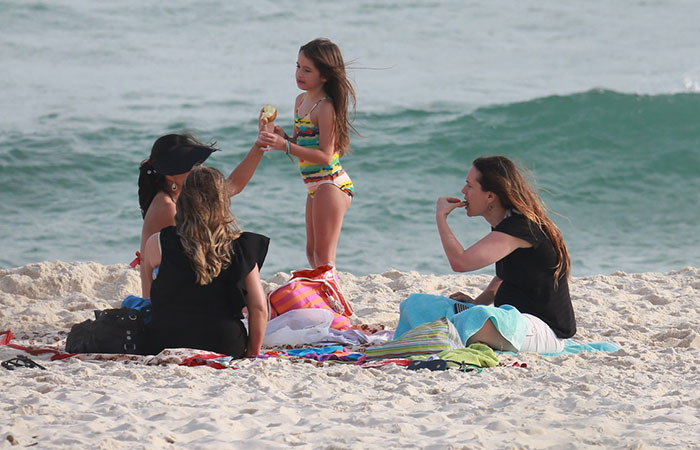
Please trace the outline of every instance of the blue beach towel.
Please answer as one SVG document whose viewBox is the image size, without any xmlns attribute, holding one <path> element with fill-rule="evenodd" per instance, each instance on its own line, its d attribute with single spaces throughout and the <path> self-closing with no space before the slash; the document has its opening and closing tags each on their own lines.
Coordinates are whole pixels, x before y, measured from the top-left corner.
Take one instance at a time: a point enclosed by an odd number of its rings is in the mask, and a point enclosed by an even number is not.
<svg viewBox="0 0 700 450">
<path fill-rule="evenodd" d="M 454 305 L 461 302 L 444 297 L 426 294 L 412 294 L 400 304 L 400 319 L 395 333 L 394 340 L 407 331 L 426 322 L 431 322 L 440 318 L 445 317 L 454 324 L 464 345 L 470 337 L 482 328 L 486 320 L 491 320 L 496 328 L 501 334 L 514 348 L 519 349 L 524 339 L 528 329 L 528 323 L 514 307 L 507 305 L 500 307 L 477 305 L 469 305 L 469 310 L 455 314 Z"/>
<path fill-rule="evenodd" d="M 519 349 L 525 337 L 528 327 L 526 319 L 513 307 L 509 305 L 504 305 L 500 307 L 477 305 L 471 305 L 468 310 L 455 314 L 454 305 L 461 302 L 445 297 L 427 294 L 412 294 L 400 304 L 400 316 L 394 339 L 398 338 L 404 333 L 424 323 L 435 321 L 444 316 L 453 323 L 460 335 L 463 345 L 475 333 L 482 328 L 486 320 L 491 320 L 496 328 L 506 340 L 512 344 L 514 348 Z M 542 354 L 546 356 L 553 356 L 578 353 L 582 351 L 598 351 L 613 352 L 619 350 L 619 346 L 609 342 L 602 342 L 582 344 L 567 338 L 564 348 L 561 352 Z"/>
<path fill-rule="evenodd" d="M 564 348 L 561 352 L 553 353 L 543 353 L 542 356 L 558 356 L 564 354 L 575 354 L 584 351 L 593 351 L 614 352 L 620 350 L 619 346 L 611 342 L 606 341 L 596 342 L 585 344 L 581 344 L 571 339 L 566 339 Z"/>
</svg>

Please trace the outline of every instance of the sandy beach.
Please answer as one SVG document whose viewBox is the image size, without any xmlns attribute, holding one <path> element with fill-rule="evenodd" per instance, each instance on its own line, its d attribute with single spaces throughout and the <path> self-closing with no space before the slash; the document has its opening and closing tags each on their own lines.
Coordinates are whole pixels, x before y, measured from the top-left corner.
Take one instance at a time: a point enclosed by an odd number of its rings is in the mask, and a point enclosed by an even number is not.
<svg viewBox="0 0 700 450">
<path fill-rule="evenodd" d="M 134 361 L 50 360 L 49 355 L 31 357 L 48 369 L 0 369 L 2 378 L 0 447 L 129 449 L 192 448 L 452 448 L 698 448 L 700 444 L 700 398 L 696 392 L 700 377 L 700 269 L 690 267 L 667 273 L 616 273 L 572 279 L 571 291 L 578 322 L 577 343 L 609 341 L 622 347 L 617 353 L 590 352 L 552 357 L 524 353 L 503 361 L 526 363 L 526 368 L 506 364 L 476 373 L 413 371 L 394 365 L 365 369 L 352 364 L 278 358 L 242 360 L 232 368 L 188 367 L 165 363 L 154 365 Z M 12 330 L 16 342 L 45 342 L 65 335 L 72 324 L 91 318 L 93 310 L 117 307 L 125 296 L 140 292 L 138 272 L 125 265 L 104 266 L 96 263 L 45 262 L 0 271 L 0 330 Z M 449 294 L 457 289 L 476 295 L 489 281 L 489 275 L 460 275 L 438 276 L 392 270 L 360 277 L 340 272 L 344 292 L 355 308 L 354 323 L 397 325 L 399 303 L 411 293 Z M 289 276 L 280 273 L 264 281 L 265 289 L 273 289 Z M 5 360 L 23 352 L 0 345 L 0 359 Z"/>
</svg>

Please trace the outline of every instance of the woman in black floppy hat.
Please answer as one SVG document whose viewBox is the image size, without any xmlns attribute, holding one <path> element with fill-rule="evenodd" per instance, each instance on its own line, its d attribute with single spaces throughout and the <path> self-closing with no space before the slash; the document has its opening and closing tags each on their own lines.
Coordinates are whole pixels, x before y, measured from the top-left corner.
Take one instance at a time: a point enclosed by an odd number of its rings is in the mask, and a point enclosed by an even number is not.
<svg viewBox="0 0 700 450">
<path fill-rule="evenodd" d="M 193 166 L 203 163 L 217 149 L 212 145 L 204 145 L 187 132 L 182 134 L 169 134 L 160 137 L 154 142 L 149 159 L 142 162 L 139 168 L 138 192 L 139 203 L 144 221 L 141 234 L 141 242 L 139 255 L 143 253 L 145 244 L 149 237 L 164 228 L 175 224 L 176 202 L 182 188 L 182 184 Z M 256 142 L 240 164 L 231 173 L 226 180 L 227 194 L 232 197 L 242 191 L 251 179 L 264 152 Z M 138 257 L 132 265 L 138 264 Z"/>
</svg>

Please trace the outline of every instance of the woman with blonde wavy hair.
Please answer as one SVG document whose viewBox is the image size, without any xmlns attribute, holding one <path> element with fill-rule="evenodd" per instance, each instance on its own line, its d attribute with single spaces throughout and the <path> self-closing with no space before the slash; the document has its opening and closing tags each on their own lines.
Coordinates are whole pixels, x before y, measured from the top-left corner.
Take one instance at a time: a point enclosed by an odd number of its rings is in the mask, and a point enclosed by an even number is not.
<svg viewBox="0 0 700 450">
<path fill-rule="evenodd" d="M 253 356 L 260 352 L 267 319 L 267 307 L 259 273 L 267 252 L 269 239 L 262 235 L 241 231 L 230 212 L 230 201 L 223 174 L 216 169 L 203 166 L 194 166 L 185 179 L 178 200 L 174 226 L 167 227 L 148 238 L 142 260 L 143 273 L 152 274 L 157 267 L 157 275 L 142 277 L 143 294 L 149 293 L 152 303 L 152 322 L 148 325 L 147 332 L 150 353 L 155 354 L 166 348 L 194 348 L 221 353 L 236 357 Z M 249 336 L 242 322 L 244 306 L 248 308 Z"/>
</svg>

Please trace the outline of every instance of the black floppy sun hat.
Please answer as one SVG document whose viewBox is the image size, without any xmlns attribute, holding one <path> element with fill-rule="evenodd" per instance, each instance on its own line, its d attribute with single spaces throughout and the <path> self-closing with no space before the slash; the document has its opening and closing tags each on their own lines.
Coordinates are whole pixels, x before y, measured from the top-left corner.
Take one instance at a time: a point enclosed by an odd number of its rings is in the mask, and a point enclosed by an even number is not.
<svg viewBox="0 0 700 450">
<path fill-rule="evenodd" d="M 218 150 L 213 147 L 201 145 L 194 145 L 185 143 L 172 146 L 164 145 L 158 145 L 154 146 L 151 156 L 151 163 L 156 172 L 163 175 L 176 175 L 188 172 L 196 165 L 202 163 L 210 156 L 212 152 Z"/>
</svg>

